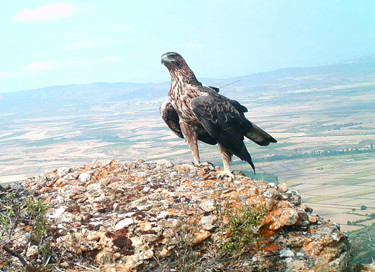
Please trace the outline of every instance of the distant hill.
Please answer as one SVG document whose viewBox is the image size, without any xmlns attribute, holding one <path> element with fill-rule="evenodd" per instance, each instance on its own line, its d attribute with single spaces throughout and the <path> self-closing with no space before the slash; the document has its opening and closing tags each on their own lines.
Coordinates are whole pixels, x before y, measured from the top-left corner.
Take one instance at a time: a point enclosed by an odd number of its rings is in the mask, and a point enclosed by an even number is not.
<svg viewBox="0 0 375 272">
<path fill-rule="evenodd" d="M 138 99 L 145 100 L 154 100 L 165 96 L 169 87 L 169 83 L 150 84 L 122 83 L 102 83 L 98 83 L 69 85 L 48 87 L 39 89 L 28 90 L 2 94 L 2 98 L 0 101 L 0 114 L 11 113 L 21 114 L 33 112 L 35 114 L 41 114 L 48 113 L 53 115 L 58 114 L 69 114 L 73 110 L 77 113 L 82 112 L 86 112 L 92 107 L 107 103 L 112 103 L 122 101 Z"/>
<path fill-rule="evenodd" d="M 60 115 L 75 113 L 85 113 L 99 107 L 114 103 L 118 103 L 131 100 L 148 101 L 154 101 L 166 97 L 169 87 L 169 82 L 144 84 L 136 83 L 108 83 L 98 82 L 98 83 L 57 86 L 0 94 L 0 115 L 10 114 L 43 116 Z M 209 85 L 220 87 L 229 83 L 237 82 L 222 89 L 223 95 L 238 97 L 255 95 L 262 93 L 288 92 L 300 89 L 311 89 L 330 86 L 375 81 L 375 56 L 370 56 L 345 63 L 318 67 L 296 68 L 289 68 L 226 79 L 199 79 Z"/>
</svg>

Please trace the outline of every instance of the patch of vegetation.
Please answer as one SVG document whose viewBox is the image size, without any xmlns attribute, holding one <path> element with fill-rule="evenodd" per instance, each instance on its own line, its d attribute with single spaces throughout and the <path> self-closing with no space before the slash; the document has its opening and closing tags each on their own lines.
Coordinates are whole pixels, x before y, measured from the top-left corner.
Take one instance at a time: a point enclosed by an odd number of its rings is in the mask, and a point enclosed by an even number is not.
<svg viewBox="0 0 375 272">
<path fill-rule="evenodd" d="M 352 246 L 351 253 L 353 258 L 353 262 L 356 263 L 367 264 L 375 262 L 375 222 L 371 225 L 361 229 L 349 232 L 347 234 L 350 240 Z"/>
<path fill-rule="evenodd" d="M 197 244 L 195 240 L 199 234 L 199 221 L 187 224 L 183 224 L 175 235 L 175 246 L 168 257 L 162 258 L 154 256 L 154 264 L 139 268 L 143 271 L 181 271 L 185 272 L 200 271 L 237 271 L 241 257 L 247 254 L 257 247 L 257 243 L 263 238 L 259 233 L 259 228 L 266 213 L 266 209 L 248 205 L 234 203 L 233 205 L 217 206 L 216 215 L 218 219 L 215 225 L 217 228 L 216 232 L 220 236 L 210 237 Z"/>
<path fill-rule="evenodd" d="M 164 258 L 154 255 L 154 262 L 145 266 L 139 267 L 140 271 L 171 271 L 192 272 L 198 271 L 202 272 L 207 271 L 224 271 L 224 266 L 223 261 L 224 255 L 219 251 L 220 249 L 217 244 L 210 239 L 210 238 L 198 244 L 194 244 L 194 240 L 197 236 L 198 230 L 198 221 L 193 224 L 185 224 L 181 226 L 179 230 L 172 239 L 175 239 L 175 245 L 170 255 Z"/>
<path fill-rule="evenodd" d="M 0 252 L 2 251 L 0 258 L 0 269 L 5 269 L 1 271 L 14 271 L 15 268 L 20 269 L 19 265 L 21 264 L 24 270 L 29 271 L 48 271 L 48 264 L 51 257 L 49 250 L 48 227 L 46 220 L 47 205 L 41 200 L 23 196 L 14 191 L 12 192 L 2 192 L 0 195 Z M 15 262 L 10 256 L 17 258 L 19 263 Z"/>
<path fill-rule="evenodd" d="M 267 210 L 265 208 L 259 209 L 255 207 L 247 205 L 245 205 L 232 208 L 225 208 L 224 213 L 228 220 L 228 224 L 223 228 L 227 235 L 227 240 L 223 243 L 222 248 L 232 254 L 236 255 L 242 252 L 246 252 L 247 251 L 258 242 L 261 237 L 259 237 L 258 232 L 262 219 L 265 215 Z"/>
</svg>

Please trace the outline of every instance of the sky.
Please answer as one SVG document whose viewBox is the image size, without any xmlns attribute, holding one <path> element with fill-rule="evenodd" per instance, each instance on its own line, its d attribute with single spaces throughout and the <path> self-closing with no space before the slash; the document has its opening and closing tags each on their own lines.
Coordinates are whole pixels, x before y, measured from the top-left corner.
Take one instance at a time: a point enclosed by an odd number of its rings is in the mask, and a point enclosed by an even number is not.
<svg viewBox="0 0 375 272">
<path fill-rule="evenodd" d="M 330 0 L 305 1 L 301 0 L 178 0 L 143 0 L 135 1 L 113 0 L 76 0 L 68 1 L 26 0 L 8 1 L 2 0 L 0 6 L 0 93 L 60 85 L 99 82 L 123 82 L 146 83 L 169 81 L 169 72 L 160 64 L 160 57 L 164 52 L 175 51 L 183 56 L 198 78 L 228 78 L 289 67 L 303 67 L 333 64 L 375 54 L 375 0 L 344 1 Z"/>
</svg>

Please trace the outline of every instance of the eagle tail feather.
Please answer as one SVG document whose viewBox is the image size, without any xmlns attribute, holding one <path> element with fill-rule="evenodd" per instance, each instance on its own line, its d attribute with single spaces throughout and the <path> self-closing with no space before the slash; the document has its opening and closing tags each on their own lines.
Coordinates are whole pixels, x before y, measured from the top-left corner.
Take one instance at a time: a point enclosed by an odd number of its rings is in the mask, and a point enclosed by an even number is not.
<svg viewBox="0 0 375 272">
<path fill-rule="evenodd" d="M 252 124 L 252 125 L 246 132 L 245 137 L 253 141 L 259 145 L 263 146 L 267 146 L 271 143 L 275 143 L 278 141 L 277 140 L 273 138 L 273 137 L 263 130 L 254 124 Z"/>
<path fill-rule="evenodd" d="M 255 175 L 256 172 L 255 169 L 255 166 L 252 160 L 251 156 L 246 147 L 244 143 L 243 142 L 240 152 L 237 152 L 233 154 L 237 156 L 240 158 L 240 159 L 249 163 Z"/>
</svg>

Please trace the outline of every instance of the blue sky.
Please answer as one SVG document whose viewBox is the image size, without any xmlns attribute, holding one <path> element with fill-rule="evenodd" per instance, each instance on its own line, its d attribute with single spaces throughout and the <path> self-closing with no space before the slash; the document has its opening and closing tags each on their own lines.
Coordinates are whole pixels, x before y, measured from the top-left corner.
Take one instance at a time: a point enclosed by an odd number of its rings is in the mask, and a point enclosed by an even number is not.
<svg viewBox="0 0 375 272">
<path fill-rule="evenodd" d="M 375 1 L 371 0 L 348 1 L 322 0 L 309 1 L 275 0 L 264 1 L 256 0 L 185 0 L 175 1 L 169 0 L 135 1 L 113 0 L 101 1 L 97 0 L 77 1 L 18 0 L 16 1 L 2 1 L 0 13 L 1 52 L 0 73 L 0 92 L 6 92 L 58 85 L 97 82 L 160 82 L 169 80 L 169 75 L 165 67 L 160 64 L 160 56 L 166 51 L 176 51 L 182 55 L 199 78 L 225 78 L 288 67 L 326 65 L 375 54 Z"/>
</svg>

